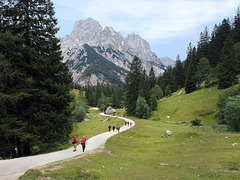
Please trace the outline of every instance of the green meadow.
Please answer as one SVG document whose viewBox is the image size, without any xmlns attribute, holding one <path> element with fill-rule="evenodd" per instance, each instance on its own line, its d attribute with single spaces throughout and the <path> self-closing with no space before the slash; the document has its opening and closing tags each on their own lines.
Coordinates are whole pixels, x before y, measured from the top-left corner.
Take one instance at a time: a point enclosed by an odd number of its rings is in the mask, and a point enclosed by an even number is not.
<svg viewBox="0 0 240 180">
<path fill-rule="evenodd" d="M 120 133 L 110 138 L 107 142 L 104 149 L 89 153 L 84 154 L 69 160 L 53 163 L 40 168 L 27 171 L 20 179 L 106 179 L 175 179 L 182 179 L 186 180 L 199 179 L 240 179 L 240 146 L 239 142 L 240 138 L 239 133 L 228 132 L 226 127 L 218 123 L 217 115 L 218 111 L 216 106 L 219 96 L 223 91 L 213 87 L 209 89 L 201 89 L 190 94 L 185 94 L 178 95 L 178 92 L 169 97 L 161 99 L 158 103 L 158 108 L 148 120 L 139 119 L 132 117 L 127 117 L 135 121 L 136 125 L 132 128 L 126 131 Z M 106 132 L 108 124 L 123 124 L 122 120 L 111 117 L 107 122 L 101 121 L 107 118 L 99 115 L 100 111 L 90 110 L 87 117 L 90 120 L 76 124 L 74 131 L 72 135 L 91 137 L 102 132 Z M 201 120 L 202 126 L 192 126 L 191 120 L 197 119 Z M 124 110 L 117 110 L 117 115 L 125 114 Z M 166 135 L 166 130 L 170 130 L 174 133 L 169 136 Z"/>
</svg>

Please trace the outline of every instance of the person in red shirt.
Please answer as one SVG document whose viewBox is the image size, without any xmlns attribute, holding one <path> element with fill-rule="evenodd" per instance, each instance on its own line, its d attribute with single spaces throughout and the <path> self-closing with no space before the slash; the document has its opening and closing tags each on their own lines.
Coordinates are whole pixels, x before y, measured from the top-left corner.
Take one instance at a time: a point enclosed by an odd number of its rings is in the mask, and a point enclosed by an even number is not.
<svg viewBox="0 0 240 180">
<path fill-rule="evenodd" d="M 73 141 L 72 141 L 74 149 L 73 152 L 77 151 L 76 150 L 77 142 L 76 136 L 74 136 Z"/>
<path fill-rule="evenodd" d="M 118 132 L 120 131 L 120 127 L 119 124 L 116 128 Z"/>
<path fill-rule="evenodd" d="M 84 135 L 82 139 L 81 137 L 81 142 L 83 153 L 85 151 L 86 143 L 86 139 Z"/>
</svg>

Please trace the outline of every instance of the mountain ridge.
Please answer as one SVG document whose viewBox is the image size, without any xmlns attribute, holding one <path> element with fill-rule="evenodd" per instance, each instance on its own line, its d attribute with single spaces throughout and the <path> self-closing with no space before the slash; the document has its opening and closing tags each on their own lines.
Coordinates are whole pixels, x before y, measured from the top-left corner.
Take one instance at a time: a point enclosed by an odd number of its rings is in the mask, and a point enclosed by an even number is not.
<svg viewBox="0 0 240 180">
<path fill-rule="evenodd" d="M 113 63 L 117 66 L 126 70 L 129 71 L 131 62 L 136 55 L 141 61 L 143 68 L 146 69 L 147 74 L 153 66 L 156 76 L 163 72 L 167 66 L 163 63 L 151 49 L 149 43 L 138 35 L 134 33 L 128 34 L 125 39 L 120 32 L 116 32 L 112 27 L 108 26 L 104 28 L 95 20 L 91 18 L 84 20 L 80 20 L 75 22 L 72 32 L 60 39 L 61 47 L 63 58 L 63 62 L 68 62 L 69 67 L 73 74 L 74 80 L 75 83 L 79 83 L 86 86 L 86 81 L 76 78 L 80 78 L 84 76 L 79 76 L 79 73 L 84 73 L 84 67 L 77 72 L 73 71 L 73 63 L 75 67 L 77 63 L 82 63 L 78 60 L 83 60 L 83 58 L 79 58 L 80 56 L 84 56 L 83 50 L 86 46 L 82 46 L 87 44 L 93 48 L 95 52 L 107 60 Z M 104 76 L 100 76 L 94 80 L 89 80 L 93 86 L 99 81 L 110 82 Z M 121 77 L 123 84 L 125 79 Z M 87 56 L 86 52 L 85 56 Z"/>
</svg>

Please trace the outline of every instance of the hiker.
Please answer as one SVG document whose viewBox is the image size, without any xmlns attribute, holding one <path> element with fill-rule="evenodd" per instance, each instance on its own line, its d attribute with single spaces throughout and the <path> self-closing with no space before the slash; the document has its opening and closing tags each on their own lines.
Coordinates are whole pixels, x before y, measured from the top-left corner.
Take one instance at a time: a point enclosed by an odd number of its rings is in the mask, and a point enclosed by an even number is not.
<svg viewBox="0 0 240 180">
<path fill-rule="evenodd" d="M 109 133 L 111 129 L 111 125 L 109 125 L 108 127 L 109 129 Z"/>
<path fill-rule="evenodd" d="M 81 137 L 81 142 L 83 153 L 85 151 L 86 143 L 86 139 L 84 135 L 82 139 Z"/>
<path fill-rule="evenodd" d="M 118 131 L 119 132 L 120 131 L 120 127 L 119 124 L 116 128 Z"/>
<path fill-rule="evenodd" d="M 130 122 L 130 126 L 132 126 L 132 122 Z"/>
<path fill-rule="evenodd" d="M 113 125 L 112 130 L 113 128 L 113 133 L 115 130 L 115 125 Z"/>
<path fill-rule="evenodd" d="M 77 142 L 76 136 L 75 135 L 72 141 L 73 146 L 74 148 L 73 152 L 77 151 L 76 150 Z"/>
</svg>

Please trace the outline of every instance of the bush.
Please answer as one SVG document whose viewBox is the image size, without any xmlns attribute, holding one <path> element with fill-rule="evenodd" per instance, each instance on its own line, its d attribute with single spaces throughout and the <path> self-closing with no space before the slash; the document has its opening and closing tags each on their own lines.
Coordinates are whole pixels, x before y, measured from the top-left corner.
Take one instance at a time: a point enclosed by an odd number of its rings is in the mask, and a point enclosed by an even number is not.
<svg viewBox="0 0 240 180">
<path fill-rule="evenodd" d="M 227 99 L 230 97 L 237 96 L 235 95 L 240 95 L 240 86 L 236 86 L 238 87 L 232 87 L 227 90 L 226 89 L 222 95 L 221 94 L 219 99 L 217 105 L 219 109 L 219 118 L 225 123 L 226 123 L 224 119 L 225 119 L 224 116 L 225 112 L 224 111 L 225 108 L 227 103 Z"/>
<path fill-rule="evenodd" d="M 201 120 L 200 120 L 196 118 L 196 119 L 191 121 L 193 127 L 194 126 L 201 126 Z"/>
<path fill-rule="evenodd" d="M 135 113 L 136 111 L 136 116 L 141 119 L 143 118 L 145 119 L 149 118 L 150 114 L 151 111 L 149 106 L 146 101 L 143 97 L 139 97 L 137 100 L 136 105 L 136 109 Z"/>
<path fill-rule="evenodd" d="M 157 100 L 161 99 L 164 95 L 162 90 L 160 86 L 156 85 L 152 88 L 152 94 L 154 94 L 157 99 Z"/>
<path fill-rule="evenodd" d="M 229 130 L 234 131 L 240 132 L 240 95 L 236 95 L 238 96 L 230 97 L 228 98 L 226 102 L 226 105 L 224 109 L 224 121 L 228 126 Z"/>
<path fill-rule="evenodd" d="M 84 120 L 82 119 L 84 119 L 86 115 L 86 110 L 87 112 L 86 107 L 86 105 L 81 101 L 79 101 L 76 106 L 73 113 L 75 121 L 80 122 Z"/>
<path fill-rule="evenodd" d="M 152 111 L 156 110 L 158 105 L 157 100 L 154 94 L 152 94 L 150 100 L 150 106 Z"/>
</svg>

